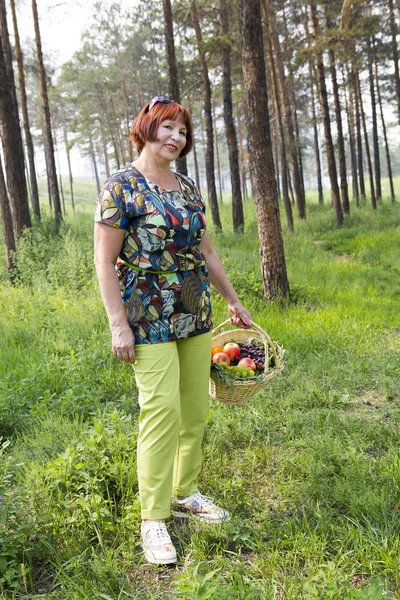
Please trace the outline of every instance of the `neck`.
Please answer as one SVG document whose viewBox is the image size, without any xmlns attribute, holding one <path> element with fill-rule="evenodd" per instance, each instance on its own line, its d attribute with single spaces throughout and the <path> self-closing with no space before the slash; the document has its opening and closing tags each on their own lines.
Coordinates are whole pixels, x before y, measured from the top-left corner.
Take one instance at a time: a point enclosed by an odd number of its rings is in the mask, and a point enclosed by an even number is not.
<svg viewBox="0 0 400 600">
<path fill-rule="evenodd" d="M 136 167 L 141 171 L 143 171 L 147 173 L 164 175 L 169 173 L 171 170 L 171 161 L 166 160 L 155 155 L 145 146 L 142 151 L 139 158 L 132 163 Z"/>
</svg>

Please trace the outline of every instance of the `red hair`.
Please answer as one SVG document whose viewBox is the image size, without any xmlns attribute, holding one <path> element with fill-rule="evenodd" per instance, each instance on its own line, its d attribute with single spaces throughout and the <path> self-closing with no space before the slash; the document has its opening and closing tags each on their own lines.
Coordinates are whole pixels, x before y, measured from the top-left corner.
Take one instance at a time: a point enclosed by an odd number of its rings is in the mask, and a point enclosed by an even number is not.
<svg viewBox="0 0 400 600">
<path fill-rule="evenodd" d="M 134 142 L 138 152 L 141 153 L 146 142 L 150 142 L 157 141 L 156 133 L 161 123 L 166 120 L 174 120 L 172 121 L 182 120 L 186 128 L 186 144 L 179 156 L 180 158 L 186 156 L 191 150 L 193 146 L 193 132 L 191 120 L 189 113 L 186 108 L 176 102 L 168 103 L 158 102 L 149 110 L 150 101 L 142 109 L 136 118 L 133 124 L 129 139 Z"/>
</svg>

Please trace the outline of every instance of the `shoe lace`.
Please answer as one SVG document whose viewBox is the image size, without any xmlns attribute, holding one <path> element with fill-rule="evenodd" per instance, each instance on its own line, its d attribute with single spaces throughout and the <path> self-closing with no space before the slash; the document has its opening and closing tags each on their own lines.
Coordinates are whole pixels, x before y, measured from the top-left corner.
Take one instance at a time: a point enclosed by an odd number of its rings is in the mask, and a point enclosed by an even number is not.
<svg viewBox="0 0 400 600">
<path fill-rule="evenodd" d="M 201 505 L 205 507 L 215 507 L 214 503 L 213 498 L 204 495 L 197 491 L 196 493 L 191 496 L 191 500 L 195 500 L 196 501 Z"/>
<path fill-rule="evenodd" d="M 148 540 L 148 543 L 154 543 L 158 545 L 166 544 L 170 544 L 172 543 L 166 527 L 165 523 L 156 523 L 158 524 L 148 526 L 144 528 L 144 533 Z"/>
</svg>

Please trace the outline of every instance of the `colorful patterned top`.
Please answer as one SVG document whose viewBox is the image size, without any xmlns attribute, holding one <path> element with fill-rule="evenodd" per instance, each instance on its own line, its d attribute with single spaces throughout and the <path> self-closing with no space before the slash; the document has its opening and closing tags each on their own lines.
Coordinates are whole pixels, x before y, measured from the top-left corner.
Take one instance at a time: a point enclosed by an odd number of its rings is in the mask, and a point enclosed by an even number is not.
<svg viewBox="0 0 400 600">
<path fill-rule="evenodd" d="M 94 221 L 125 230 L 124 240 L 116 266 L 121 288 L 122 301 L 125 306 L 129 324 L 133 331 L 137 344 L 166 342 L 189 337 L 209 331 L 212 326 L 210 287 L 205 258 L 198 247 L 206 229 L 205 204 L 193 180 L 178 173 L 174 173 L 181 190 L 166 190 L 152 183 L 130 164 L 119 170 L 106 180 L 98 200 Z"/>
</svg>

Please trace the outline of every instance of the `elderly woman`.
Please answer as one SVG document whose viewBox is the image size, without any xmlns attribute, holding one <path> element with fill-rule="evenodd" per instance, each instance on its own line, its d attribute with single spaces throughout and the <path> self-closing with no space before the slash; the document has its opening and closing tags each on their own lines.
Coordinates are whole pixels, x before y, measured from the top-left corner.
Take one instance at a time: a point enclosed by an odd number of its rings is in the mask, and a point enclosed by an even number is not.
<svg viewBox="0 0 400 600">
<path fill-rule="evenodd" d="M 171 162 L 190 153 L 193 143 L 191 118 L 183 106 L 165 97 L 157 97 L 143 107 L 133 125 L 131 136 L 140 155 L 138 159 L 120 169 L 107 180 L 99 197 L 95 219 L 95 261 L 100 290 L 112 332 L 112 350 L 117 359 L 134 364 L 140 409 L 137 463 L 142 523 L 141 530 L 142 546 L 148 561 L 157 564 L 176 563 L 176 552 L 165 525 L 165 519 L 170 516 L 172 493 L 174 514 L 183 517 L 193 516 L 215 524 L 229 519 L 229 514 L 197 490 L 197 481 L 201 466 L 201 447 L 209 401 L 208 388 L 210 365 L 212 318 L 210 296 L 210 281 L 226 300 L 234 323 L 243 328 L 251 326 L 251 318 L 238 299 L 206 231 L 205 204 L 193 180 L 171 170 Z"/>
</svg>

